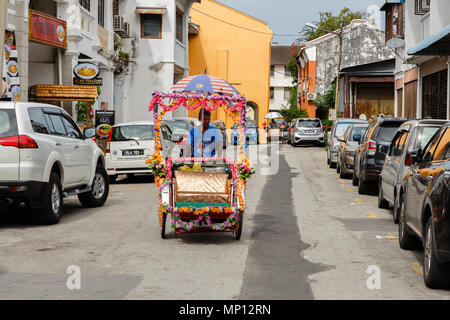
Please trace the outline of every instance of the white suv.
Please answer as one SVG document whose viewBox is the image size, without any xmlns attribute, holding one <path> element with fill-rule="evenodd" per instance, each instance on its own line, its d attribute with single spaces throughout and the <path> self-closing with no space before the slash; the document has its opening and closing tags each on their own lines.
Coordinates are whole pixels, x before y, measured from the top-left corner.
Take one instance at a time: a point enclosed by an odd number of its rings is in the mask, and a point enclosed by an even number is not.
<svg viewBox="0 0 450 320">
<path fill-rule="evenodd" d="M 91 139 L 95 134 L 95 129 L 87 129 L 83 134 L 66 111 L 61 108 L 46 104 L 28 103 L 0 102 L 0 208 L 6 206 L 17 205 L 23 202 L 30 208 L 38 209 L 38 218 L 42 224 L 54 224 L 59 221 L 62 211 L 64 197 L 77 195 L 82 205 L 86 207 L 100 207 L 106 202 L 109 192 L 109 185 L 103 153 Z"/>
</svg>

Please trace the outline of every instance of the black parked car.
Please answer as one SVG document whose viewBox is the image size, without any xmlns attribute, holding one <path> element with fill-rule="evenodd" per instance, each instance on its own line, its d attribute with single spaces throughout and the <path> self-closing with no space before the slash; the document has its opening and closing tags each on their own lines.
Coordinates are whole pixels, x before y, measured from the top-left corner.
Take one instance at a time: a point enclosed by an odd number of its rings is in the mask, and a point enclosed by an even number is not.
<svg viewBox="0 0 450 320">
<path fill-rule="evenodd" d="M 413 164 L 405 174 L 400 192 L 399 244 L 401 248 L 406 250 L 416 248 L 421 239 L 424 248 L 423 273 L 425 284 L 431 288 L 448 288 L 450 284 L 450 218 L 449 214 L 450 206 L 450 124 L 446 123 L 432 138 L 425 148 L 415 153 L 411 157 Z"/>
<path fill-rule="evenodd" d="M 369 184 L 372 183 L 376 187 L 378 186 L 377 182 L 392 140 L 399 126 L 408 119 L 403 118 L 387 117 L 381 116 L 372 120 L 357 148 L 355 152 L 353 178 L 353 185 L 358 185 L 358 192 L 361 194 L 367 194 L 369 190 Z"/>
</svg>

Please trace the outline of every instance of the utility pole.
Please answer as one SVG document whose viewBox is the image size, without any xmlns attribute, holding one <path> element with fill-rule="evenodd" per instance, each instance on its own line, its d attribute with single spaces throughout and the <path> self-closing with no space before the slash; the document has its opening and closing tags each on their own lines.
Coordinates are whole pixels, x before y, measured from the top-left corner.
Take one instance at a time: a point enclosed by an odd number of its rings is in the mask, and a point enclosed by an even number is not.
<svg viewBox="0 0 450 320">
<path fill-rule="evenodd" d="M 3 76 L 3 66 L 4 56 L 5 26 L 6 22 L 7 4 L 7 0 L 0 0 L 0 57 L 1 55 L 0 64 L 0 78 L 4 77 Z"/>
<path fill-rule="evenodd" d="M 340 25 L 340 30 L 338 34 L 339 45 L 338 46 L 338 60 L 337 71 L 336 92 L 335 107 L 336 119 L 338 115 L 339 106 L 340 94 L 339 76 L 341 67 L 342 55 L 343 30 L 344 22 L 344 21 L 341 20 Z"/>
</svg>

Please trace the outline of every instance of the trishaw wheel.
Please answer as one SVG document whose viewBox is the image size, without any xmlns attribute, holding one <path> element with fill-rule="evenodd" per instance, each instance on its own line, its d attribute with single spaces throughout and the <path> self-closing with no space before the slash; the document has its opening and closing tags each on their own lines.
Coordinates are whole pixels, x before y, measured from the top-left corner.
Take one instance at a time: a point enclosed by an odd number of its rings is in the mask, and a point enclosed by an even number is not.
<svg viewBox="0 0 450 320">
<path fill-rule="evenodd" d="M 161 237 L 162 239 L 166 239 L 166 233 L 165 231 L 166 227 L 167 213 L 163 213 L 163 216 L 161 228 Z"/>
<path fill-rule="evenodd" d="M 237 241 L 239 241 L 241 237 L 243 226 L 243 214 L 241 211 L 238 224 L 236 231 L 235 229 L 235 237 Z"/>
</svg>

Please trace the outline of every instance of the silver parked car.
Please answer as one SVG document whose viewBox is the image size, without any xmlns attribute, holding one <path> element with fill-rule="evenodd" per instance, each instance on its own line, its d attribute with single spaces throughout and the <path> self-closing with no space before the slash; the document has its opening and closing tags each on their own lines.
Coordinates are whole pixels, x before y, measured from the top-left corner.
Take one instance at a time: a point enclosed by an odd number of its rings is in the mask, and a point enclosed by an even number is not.
<svg viewBox="0 0 450 320">
<path fill-rule="evenodd" d="M 191 130 L 195 127 L 200 127 L 201 123 L 198 119 L 185 117 L 177 117 L 170 120 L 166 120 L 164 121 L 169 127 L 172 132 L 172 140 L 177 142 L 178 147 L 175 149 L 179 149 L 179 151 L 175 150 L 174 154 L 178 154 L 178 153 L 182 156 L 189 156 L 191 153 L 191 146 L 187 144 L 187 141 Z"/>
<path fill-rule="evenodd" d="M 350 125 L 345 132 L 343 136 L 339 136 L 338 140 L 340 143 L 338 148 L 337 167 L 337 171 L 340 175 L 341 180 L 342 179 L 346 178 L 353 173 L 354 165 L 354 159 L 355 151 L 359 144 L 365 132 L 368 127 L 368 124 L 362 124 L 356 123 Z"/>
<path fill-rule="evenodd" d="M 393 216 L 394 222 L 398 223 L 400 209 L 399 197 L 398 197 L 402 180 L 407 171 L 412 164 L 411 157 L 417 154 L 418 150 L 423 150 L 429 141 L 438 130 L 443 125 L 448 121 L 445 120 L 411 120 L 402 124 L 398 129 L 392 141 L 379 178 L 379 187 L 378 206 L 381 208 L 388 208 L 392 205 L 394 207 Z"/>
<path fill-rule="evenodd" d="M 292 129 L 292 145 L 295 146 L 299 145 L 301 143 L 312 143 L 323 147 L 324 141 L 324 133 L 322 125 L 321 120 L 317 118 L 300 118 L 295 120 L 296 121 Z"/>
<path fill-rule="evenodd" d="M 337 155 L 339 144 L 337 137 L 343 135 L 347 129 L 349 125 L 356 123 L 368 123 L 368 121 L 364 120 L 348 118 L 339 118 L 334 121 L 328 136 L 327 147 L 328 145 L 327 156 L 327 164 L 332 168 L 337 168 Z"/>
</svg>

